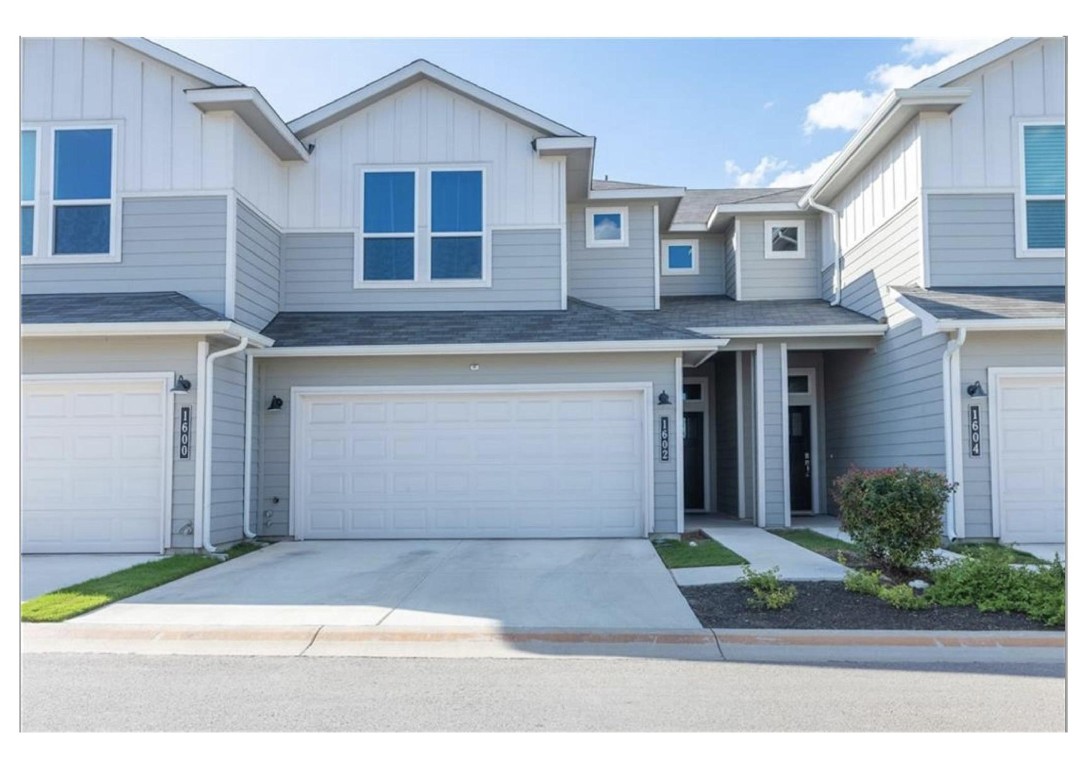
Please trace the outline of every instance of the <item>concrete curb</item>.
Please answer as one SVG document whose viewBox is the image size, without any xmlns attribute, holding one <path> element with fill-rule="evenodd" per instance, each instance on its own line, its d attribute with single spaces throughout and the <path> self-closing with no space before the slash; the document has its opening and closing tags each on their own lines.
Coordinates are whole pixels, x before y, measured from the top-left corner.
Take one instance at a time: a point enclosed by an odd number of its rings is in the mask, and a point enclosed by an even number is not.
<svg viewBox="0 0 1087 768">
<path fill-rule="evenodd" d="M 553 656 L 661 658 L 710 661 L 817 662 L 1013 662 L 1064 663 L 1066 639 L 1064 632 L 935 632 L 763 630 L 712 629 L 664 631 L 650 630 L 617 630 L 465 628 L 419 628 L 326 626 L 264 627 L 117 625 L 68 624 L 22 624 L 22 653 L 117 653 L 163 655 L 223 655 L 340 657 L 533 658 Z"/>
</svg>

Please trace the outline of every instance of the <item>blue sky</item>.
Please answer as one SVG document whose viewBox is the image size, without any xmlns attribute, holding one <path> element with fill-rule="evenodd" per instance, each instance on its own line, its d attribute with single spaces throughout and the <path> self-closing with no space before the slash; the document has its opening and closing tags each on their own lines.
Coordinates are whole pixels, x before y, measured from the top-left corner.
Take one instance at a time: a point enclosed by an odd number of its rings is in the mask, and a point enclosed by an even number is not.
<svg viewBox="0 0 1087 768">
<path fill-rule="evenodd" d="M 154 39 L 162 44 L 259 89 L 287 121 L 420 57 L 582 132 L 598 137 L 595 175 L 623 180 L 693 187 L 792 186 L 811 183 L 890 88 L 907 86 L 991 44 L 996 40 L 914 38 L 848 39 L 297 39 Z"/>
</svg>

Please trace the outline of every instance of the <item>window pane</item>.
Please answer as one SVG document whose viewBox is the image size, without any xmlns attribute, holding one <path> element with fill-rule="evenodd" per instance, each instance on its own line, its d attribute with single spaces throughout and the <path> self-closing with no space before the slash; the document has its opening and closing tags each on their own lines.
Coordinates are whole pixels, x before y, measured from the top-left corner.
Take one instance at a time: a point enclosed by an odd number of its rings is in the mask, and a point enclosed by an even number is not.
<svg viewBox="0 0 1087 768">
<path fill-rule="evenodd" d="M 100 254 L 109 252 L 110 236 L 110 205 L 77 205 L 75 206 L 59 206 L 54 209 L 55 221 L 53 253 L 58 254 Z"/>
<path fill-rule="evenodd" d="M 797 376 L 790 375 L 788 378 L 788 392 L 794 394 L 804 394 L 808 393 L 808 377 L 803 375 Z"/>
<path fill-rule="evenodd" d="M 20 237 L 20 253 L 23 257 L 32 255 L 33 247 L 34 206 L 21 206 Z"/>
<path fill-rule="evenodd" d="M 433 238 L 431 242 L 431 279 L 482 279 L 482 237 L 457 237 L 455 238 Z"/>
<path fill-rule="evenodd" d="M 1066 131 L 1063 125 L 1035 125 L 1024 127 L 1025 177 L 1026 195 L 1066 195 L 1065 173 L 1066 169 Z"/>
<path fill-rule="evenodd" d="M 112 197 L 111 173 L 112 169 L 112 131 L 108 129 L 91 129 L 87 130 L 59 130 L 55 132 L 54 175 L 54 198 L 60 200 L 91 199 L 107 199 Z"/>
<path fill-rule="evenodd" d="M 771 249 L 775 252 L 798 252 L 798 227 L 771 227 Z"/>
<path fill-rule="evenodd" d="M 622 240 L 622 231 L 621 214 L 617 213 L 593 214 L 593 238 L 597 241 L 618 241 Z"/>
<path fill-rule="evenodd" d="M 431 214 L 432 231 L 437 232 L 482 232 L 482 171 L 443 171 L 433 173 L 431 195 L 432 205 Z"/>
<path fill-rule="evenodd" d="M 21 131 L 20 161 L 20 195 L 22 201 L 31 201 L 35 200 L 36 184 L 36 133 L 32 131 Z"/>
<path fill-rule="evenodd" d="M 1066 213 L 1065 200 L 1028 200 L 1026 204 L 1027 222 L 1027 248 L 1066 248 Z"/>
<path fill-rule="evenodd" d="M 410 172 L 369 172 L 364 174 L 364 204 L 363 231 L 369 233 L 396 233 L 415 232 L 415 206 L 414 173 Z"/>
<path fill-rule="evenodd" d="M 670 245 L 668 248 L 668 265 L 670 269 L 689 269 L 693 268 L 693 248 L 689 245 Z"/>
<path fill-rule="evenodd" d="M 682 388 L 682 393 L 684 401 L 702 401 L 702 384 L 684 384 Z"/>
<path fill-rule="evenodd" d="M 414 280 L 414 241 L 410 238 L 369 238 L 364 240 L 363 280 Z"/>
</svg>

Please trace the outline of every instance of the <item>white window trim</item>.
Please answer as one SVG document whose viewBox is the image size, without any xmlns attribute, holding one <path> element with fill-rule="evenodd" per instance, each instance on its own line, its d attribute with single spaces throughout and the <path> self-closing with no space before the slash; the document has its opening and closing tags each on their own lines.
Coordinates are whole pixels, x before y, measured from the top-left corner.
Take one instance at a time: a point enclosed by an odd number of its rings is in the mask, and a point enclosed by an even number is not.
<svg viewBox="0 0 1087 768">
<path fill-rule="evenodd" d="M 36 187 L 36 207 L 34 252 L 32 256 L 21 256 L 21 264 L 79 264 L 116 263 L 121 261 L 120 244 L 121 209 L 118 182 L 120 175 L 119 136 L 121 123 L 114 121 L 95 121 L 89 122 L 41 123 L 24 124 L 21 130 L 34 130 L 38 132 Z M 111 163 L 110 196 L 107 200 L 110 207 L 110 226 L 109 249 L 107 253 L 76 254 L 53 254 L 54 238 L 54 211 L 58 205 L 53 196 L 53 183 L 52 178 L 55 174 L 55 135 L 57 131 L 70 130 L 89 130 L 106 129 L 111 130 Z M 107 198 L 81 200 L 64 200 L 58 206 L 89 205 L 106 205 Z M 43 161 L 46 143 L 48 147 L 50 161 L 47 166 Z M 44 179 L 46 169 L 50 177 L 48 182 Z"/>
<path fill-rule="evenodd" d="M 402 165 L 357 165 L 356 186 L 359 202 L 357 209 L 358 220 L 353 230 L 355 244 L 353 288 L 367 290 L 412 289 L 487 288 L 491 286 L 491 232 L 488 226 L 487 167 L 478 163 L 462 165 L 432 165 L 424 164 Z M 482 175 L 482 221 L 483 229 L 481 233 L 459 233 L 439 234 L 438 237 L 481 236 L 483 243 L 482 279 L 430 279 L 430 255 L 432 238 L 430 214 L 431 202 L 429 198 L 431 175 L 437 171 L 479 171 Z M 410 280 L 363 280 L 363 251 L 365 238 L 406 238 L 410 233 L 384 233 L 368 234 L 362 231 L 364 220 L 364 175 L 371 172 L 410 172 L 414 174 L 415 207 L 414 212 L 414 230 L 410 235 L 413 241 L 414 257 L 414 278 Z"/>
<path fill-rule="evenodd" d="M 695 239 L 661 239 L 662 252 L 661 267 L 661 275 L 698 275 L 700 271 L 699 250 L 699 241 Z M 690 246 L 692 250 L 692 266 L 688 268 L 672 268 L 669 264 L 668 250 L 669 246 Z"/>
<path fill-rule="evenodd" d="M 1026 211 L 1027 195 L 1025 189 L 1026 178 L 1025 169 L 1025 128 L 1029 126 L 1042 125 L 1067 125 L 1064 117 L 1033 117 L 1014 120 L 1017 141 L 1014 143 L 1016 154 L 1014 167 L 1017 175 L 1016 188 L 1016 258 L 1066 258 L 1066 248 L 1055 249 L 1051 248 L 1027 248 L 1027 224 Z M 1065 200 L 1067 212 L 1067 195 L 1031 195 L 1030 200 Z"/>
<path fill-rule="evenodd" d="M 426 251 L 425 255 L 427 283 L 435 287 L 456 287 L 490 285 L 490 247 L 487 223 L 487 207 L 488 193 L 486 168 L 482 166 L 455 166 L 444 165 L 429 167 L 426 174 L 427 183 Z M 433 188 L 432 179 L 435 173 L 452 171 L 478 171 L 481 175 L 481 230 L 473 232 L 437 233 L 433 232 L 432 209 L 433 200 L 430 193 Z M 434 279 L 430 277 L 432 265 L 431 259 L 432 249 L 432 241 L 436 238 L 452 238 L 454 237 L 480 237 L 482 242 L 481 251 L 481 277 L 464 279 Z"/>
<path fill-rule="evenodd" d="M 625 206 L 620 207 L 586 207 L 585 212 L 585 226 L 586 248 L 620 248 L 629 246 L 629 209 Z M 599 214 L 619 214 L 621 235 L 620 240 L 597 241 L 594 236 L 593 216 Z"/>
<path fill-rule="evenodd" d="M 764 259 L 774 259 L 801 260 L 806 258 L 805 235 L 805 220 L 766 220 L 764 226 Z M 797 251 L 793 252 L 772 250 L 772 229 L 784 227 L 797 227 Z"/>
<path fill-rule="evenodd" d="M 31 252 L 27 255 L 20 253 L 20 257 L 24 261 L 38 258 L 40 251 L 39 245 L 40 241 L 39 235 L 41 220 L 41 198 L 42 146 L 41 142 L 43 130 L 37 126 L 21 126 L 20 141 L 22 132 L 32 132 L 35 136 L 34 178 L 33 197 L 31 201 L 23 201 L 20 195 L 20 214 L 23 207 L 32 206 L 34 213 L 32 227 L 32 235 Z"/>
</svg>

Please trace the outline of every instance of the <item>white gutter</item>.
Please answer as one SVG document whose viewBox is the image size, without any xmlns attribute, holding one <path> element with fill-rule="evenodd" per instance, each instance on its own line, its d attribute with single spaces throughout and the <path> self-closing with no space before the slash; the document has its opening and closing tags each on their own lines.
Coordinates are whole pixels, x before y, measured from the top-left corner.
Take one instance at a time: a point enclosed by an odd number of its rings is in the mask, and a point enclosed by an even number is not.
<svg viewBox="0 0 1087 768">
<path fill-rule="evenodd" d="M 923 309 L 900 292 L 892 288 L 890 292 L 898 303 L 921 321 L 922 336 L 928 336 L 938 333 L 952 333 L 962 329 L 972 331 L 1023 331 L 1066 330 L 1066 317 L 958 319 L 940 319 Z"/>
<path fill-rule="evenodd" d="M 830 306 L 839 306 L 841 301 L 841 290 L 842 286 L 841 275 L 841 260 L 842 256 L 840 245 L 840 216 L 836 209 L 822 205 L 810 199 L 809 206 L 821 212 L 830 214 L 832 218 L 833 239 L 834 247 L 834 280 L 835 296 Z"/>
<path fill-rule="evenodd" d="M 255 361 L 251 355 L 246 355 L 245 408 L 244 454 L 243 469 L 244 473 L 243 484 L 243 534 L 245 538 L 254 539 L 256 535 L 251 528 L 251 478 L 252 456 L 252 438 L 254 414 L 253 409 L 254 392 L 253 387 Z"/>
<path fill-rule="evenodd" d="M 251 354 L 255 357 L 345 357 L 454 355 L 524 354 L 591 353 L 665 351 L 717 351 L 721 346 L 721 339 L 692 339 L 628 341 L 464 344 L 420 344 L 382 345 L 273 347 L 254 350 Z"/>
<path fill-rule="evenodd" d="M 196 335 L 201 336 L 221 334 L 236 338 L 247 337 L 255 346 L 270 347 L 274 340 L 232 321 L 195 321 L 193 322 L 151 322 L 85 323 L 26 323 L 21 325 L 20 329 L 22 337 L 76 337 L 99 336 L 183 336 Z"/>
<path fill-rule="evenodd" d="M 211 480 L 213 437 L 212 427 L 214 372 L 214 364 L 219 358 L 235 354 L 246 349 L 250 342 L 249 337 L 242 337 L 238 345 L 209 354 L 206 359 L 204 381 L 200 383 L 204 393 L 204 422 L 202 426 L 204 434 L 203 446 L 204 450 L 202 471 L 204 476 L 201 517 L 203 522 L 203 547 L 207 552 L 214 553 L 218 550 L 211 544 L 211 521 L 210 517 L 211 495 Z"/>
<path fill-rule="evenodd" d="M 889 328 L 888 324 L 878 323 L 856 324 L 790 326 L 689 327 L 692 332 L 708 336 L 733 338 L 808 337 L 843 336 L 851 337 L 882 336 Z"/>
<path fill-rule="evenodd" d="M 948 482 L 960 484 L 949 497 L 945 513 L 946 518 L 945 525 L 946 535 L 949 540 L 960 538 L 956 525 L 959 511 L 962 507 L 961 473 L 958 469 L 961 464 L 961 413 L 958 413 L 960 400 L 961 372 L 959 366 L 959 352 L 966 339 L 967 330 L 961 327 L 955 336 L 949 339 L 942 358 L 944 391 L 945 462 Z"/>
</svg>

